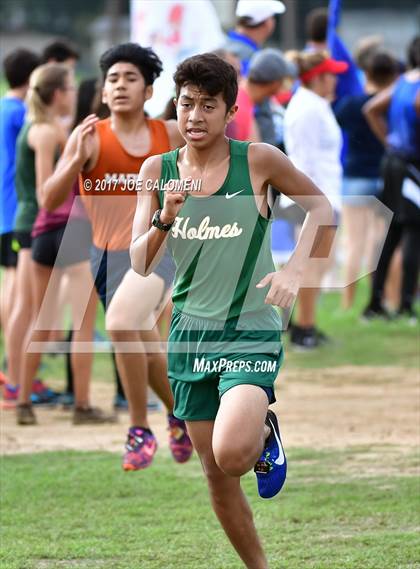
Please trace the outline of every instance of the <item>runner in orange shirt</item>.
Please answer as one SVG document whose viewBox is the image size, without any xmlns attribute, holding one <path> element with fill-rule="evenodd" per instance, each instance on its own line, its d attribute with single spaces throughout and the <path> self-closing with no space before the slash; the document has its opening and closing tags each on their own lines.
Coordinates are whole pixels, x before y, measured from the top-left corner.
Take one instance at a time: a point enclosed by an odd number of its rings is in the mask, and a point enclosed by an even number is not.
<svg viewBox="0 0 420 569">
<path fill-rule="evenodd" d="M 100 62 L 104 80 L 103 100 L 110 108 L 110 117 L 100 122 L 95 115 L 90 115 L 71 135 L 55 171 L 44 187 L 45 205 L 49 210 L 57 207 L 69 193 L 74 180 L 80 172 L 80 193 L 92 224 L 93 242 L 91 261 L 96 287 L 106 310 L 106 327 L 116 350 L 117 365 L 129 404 L 131 424 L 123 464 L 124 470 L 138 470 L 150 465 L 157 447 L 156 439 L 150 429 L 147 417 L 147 380 L 167 407 L 170 432 L 170 447 L 176 461 L 185 462 L 191 456 L 192 447 L 184 422 L 172 416 L 173 398 L 167 378 L 166 357 L 162 352 L 148 355 L 142 347 L 141 341 L 154 341 L 159 347 L 160 339 L 154 327 L 156 318 L 154 312 L 162 302 L 174 276 L 174 264 L 168 252 L 149 277 L 141 277 L 131 269 L 129 251 L 132 223 L 136 207 L 136 181 L 140 166 L 147 157 L 170 150 L 184 144 L 175 121 L 162 121 L 147 119 L 144 113 L 144 104 L 153 94 L 153 83 L 162 70 L 161 61 L 152 50 L 133 43 L 126 43 L 111 48 L 102 55 Z M 132 342 L 137 343 L 133 351 Z"/>
</svg>

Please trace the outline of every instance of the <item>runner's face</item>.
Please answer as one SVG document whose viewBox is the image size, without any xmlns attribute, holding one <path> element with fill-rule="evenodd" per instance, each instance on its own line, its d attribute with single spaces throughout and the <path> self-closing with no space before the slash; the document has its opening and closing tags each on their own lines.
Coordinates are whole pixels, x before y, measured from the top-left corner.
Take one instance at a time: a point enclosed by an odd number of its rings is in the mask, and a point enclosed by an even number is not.
<svg viewBox="0 0 420 569">
<path fill-rule="evenodd" d="M 216 138 L 223 134 L 227 124 L 233 117 L 236 111 L 236 105 L 226 114 L 226 105 L 221 93 L 211 96 L 194 85 L 186 85 L 181 88 L 179 97 L 176 102 L 177 106 L 178 127 L 182 135 L 188 144 L 200 148 L 206 147 Z"/>
<path fill-rule="evenodd" d="M 126 62 L 118 62 L 108 70 L 104 84 L 103 91 L 103 102 L 107 104 L 112 113 L 132 113 L 143 109 L 145 101 L 151 97 L 152 93 L 152 86 L 145 86 L 144 78 L 138 68 L 133 64 Z"/>
<path fill-rule="evenodd" d="M 73 72 L 70 72 L 67 76 L 63 87 L 57 90 L 56 98 L 58 105 L 58 114 L 61 116 L 66 116 L 70 115 L 74 112 L 76 103 L 76 88 L 74 76 Z"/>
</svg>

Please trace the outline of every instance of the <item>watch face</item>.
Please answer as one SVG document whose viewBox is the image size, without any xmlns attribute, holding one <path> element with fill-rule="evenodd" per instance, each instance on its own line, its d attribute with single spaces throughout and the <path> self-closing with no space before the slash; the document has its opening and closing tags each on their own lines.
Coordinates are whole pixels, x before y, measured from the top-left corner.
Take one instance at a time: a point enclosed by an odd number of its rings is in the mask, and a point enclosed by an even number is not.
<svg viewBox="0 0 420 569">
<path fill-rule="evenodd" d="M 156 210 L 154 214 L 152 220 L 152 224 L 154 225 L 158 225 L 159 223 L 160 214 L 161 210 Z"/>
</svg>

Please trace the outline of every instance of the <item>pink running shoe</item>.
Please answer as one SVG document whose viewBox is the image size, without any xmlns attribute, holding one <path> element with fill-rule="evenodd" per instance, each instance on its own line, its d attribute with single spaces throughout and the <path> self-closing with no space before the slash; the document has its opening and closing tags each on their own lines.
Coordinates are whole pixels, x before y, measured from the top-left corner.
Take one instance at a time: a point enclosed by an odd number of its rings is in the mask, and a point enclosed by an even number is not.
<svg viewBox="0 0 420 569">
<path fill-rule="evenodd" d="M 7 383 L 7 377 L 1 370 L 0 373 L 0 385 L 5 385 L 3 384 Z"/>
<path fill-rule="evenodd" d="M 15 409 L 17 404 L 19 391 L 19 387 L 17 385 L 16 387 L 8 383 L 4 383 L 2 386 L 3 397 L 3 401 L 1 403 L 1 407 L 4 409 Z"/>
<path fill-rule="evenodd" d="M 185 421 L 178 419 L 173 414 L 168 414 L 169 433 L 170 431 L 169 440 L 169 444 L 171 452 L 176 462 L 181 463 L 187 462 L 191 457 L 193 450 L 193 446 L 188 434 Z"/>
<path fill-rule="evenodd" d="M 129 429 L 126 447 L 126 452 L 123 458 L 123 469 L 126 471 L 131 471 L 144 469 L 150 466 L 157 449 L 157 442 L 153 434 L 149 429 L 145 429 L 141 427 L 132 427 Z"/>
</svg>

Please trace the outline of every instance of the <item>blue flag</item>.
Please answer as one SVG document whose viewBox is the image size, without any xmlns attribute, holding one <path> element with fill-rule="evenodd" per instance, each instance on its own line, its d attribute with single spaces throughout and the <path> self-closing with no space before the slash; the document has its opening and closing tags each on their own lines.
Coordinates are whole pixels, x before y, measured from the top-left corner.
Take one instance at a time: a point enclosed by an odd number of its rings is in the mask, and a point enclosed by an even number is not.
<svg viewBox="0 0 420 569">
<path fill-rule="evenodd" d="M 363 86 L 359 76 L 358 69 L 353 59 L 351 54 L 339 36 L 337 30 L 339 23 L 341 12 L 341 0 L 330 0 L 329 5 L 329 13 L 327 39 L 329 51 L 334 59 L 347 62 L 349 66 L 345 73 L 338 75 L 338 80 L 336 92 L 337 100 L 347 95 L 355 95 L 363 93 Z"/>
</svg>

